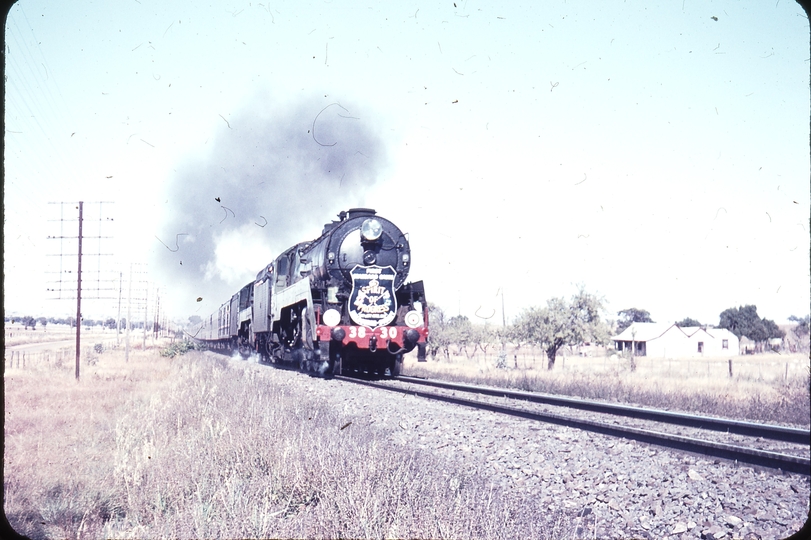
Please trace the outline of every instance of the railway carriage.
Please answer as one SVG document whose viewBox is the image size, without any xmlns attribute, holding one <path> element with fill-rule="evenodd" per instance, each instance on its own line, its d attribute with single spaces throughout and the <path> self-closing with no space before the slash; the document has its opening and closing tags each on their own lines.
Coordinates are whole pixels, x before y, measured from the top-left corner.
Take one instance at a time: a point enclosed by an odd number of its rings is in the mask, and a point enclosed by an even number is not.
<svg viewBox="0 0 811 540">
<path fill-rule="evenodd" d="M 418 361 L 425 361 L 428 332 L 428 310 L 422 281 L 406 283 L 411 261 L 410 245 L 406 236 L 394 223 L 379 216 L 372 209 L 356 208 L 339 214 L 337 220 L 325 225 L 321 235 L 314 240 L 298 244 L 285 251 L 258 273 L 254 281 L 246 285 L 204 322 L 196 337 L 212 348 L 238 350 L 244 355 L 258 353 L 265 362 L 294 364 L 304 371 L 331 374 L 353 371 L 395 375 L 400 373 L 404 353 L 417 349 Z"/>
</svg>

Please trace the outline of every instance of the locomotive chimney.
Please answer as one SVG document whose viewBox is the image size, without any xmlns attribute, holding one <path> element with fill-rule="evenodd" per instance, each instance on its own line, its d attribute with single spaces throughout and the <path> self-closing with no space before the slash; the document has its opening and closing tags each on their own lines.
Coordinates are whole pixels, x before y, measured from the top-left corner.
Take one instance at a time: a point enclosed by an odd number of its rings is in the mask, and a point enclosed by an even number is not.
<svg viewBox="0 0 811 540">
<path fill-rule="evenodd" d="M 373 216 L 377 213 L 375 210 L 367 208 L 351 208 L 348 212 L 349 219 L 362 216 Z"/>
</svg>

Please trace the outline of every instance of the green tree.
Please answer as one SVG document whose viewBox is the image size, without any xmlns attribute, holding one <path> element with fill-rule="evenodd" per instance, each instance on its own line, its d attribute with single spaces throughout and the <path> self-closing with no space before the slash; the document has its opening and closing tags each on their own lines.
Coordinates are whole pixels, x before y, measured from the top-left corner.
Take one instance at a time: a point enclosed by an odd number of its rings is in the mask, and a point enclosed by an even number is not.
<svg viewBox="0 0 811 540">
<path fill-rule="evenodd" d="M 617 313 L 619 317 L 617 324 L 617 333 L 621 333 L 633 323 L 637 322 L 641 323 L 646 322 L 655 322 L 651 319 L 649 311 L 635 308 L 629 308 L 620 311 Z"/>
<path fill-rule="evenodd" d="M 674 323 L 679 327 L 699 327 L 703 325 L 695 319 L 687 317 L 681 321 Z"/>
<path fill-rule="evenodd" d="M 809 334 L 809 324 L 811 321 L 811 316 L 807 315 L 801 318 L 792 315 L 787 319 L 798 324 L 793 330 L 791 331 L 800 338 Z"/>
<path fill-rule="evenodd" d="M 549 370 L 553 369 L 558 351 L 565 345 L 574 345 L 585 341 L 604 343 L 609 339 L 609 330 L 601 317 L 603 302 L 601 298 L 586 292 L 582 287 L 568 302 L 563 298 L 553 298 L 547 301 L 547 306 L 542 308 L 532 307 L 520 313 L 513 325 L 513 336 L 519 341 L 539 344 L 547 356 Z"/>
<path fill-rule="evenodd" d="M 759 342 L 765 341 L 771 338 L 782 338 L 786 334 L 771 320 L 765 319 L 761 319 L 757 313 L 757 309 L 755 305 L 747 305 L 734 308 L 729 308 L 723 311 L 719 316 L 719 322 L 718 327 L 728 329 L 739 338 L 745 336 L 754 341 Z"/>
<path fill-rule="evenodd" d="M 452 316 L 448 321 L 447 328 L 451 343 L 455 344 L 459 353 L 464 353 L 469 359 L 475 352 L 474 331 L 473 326 L 469 319 L 463 315 Z M 472 346 L 472 352 L 468 353 L 468 349 Z"/>
<path fill-rule="evenodd" d="M 111 318 L 106 319 L 103 326 L 109 329 L 115 329 L 116 327 L 116 322 L 115 318 L 109 317 Z"/>
<path fill-rule="evenodd" d="M 451 337 L 444 311 L 438 306 L 432 303 L 428 303 L 430 335 L 428 342 L 428 354 L 437 361 L 437 353 L 442 353 L 448 361 L 450 356 L 449 349 L 451 342 Z"/>
<path fill-rule="evenodd" d="M 481 350 L 485 357 L 485 361 L 487 358 L 487 349 L 494 343 L 500 341 L 500 335 L 499 330 L 485 324 L 481 325 L 473 325 L 471 338 L 474 345 L 474 354 L 476 349 Z"/>
</svg>

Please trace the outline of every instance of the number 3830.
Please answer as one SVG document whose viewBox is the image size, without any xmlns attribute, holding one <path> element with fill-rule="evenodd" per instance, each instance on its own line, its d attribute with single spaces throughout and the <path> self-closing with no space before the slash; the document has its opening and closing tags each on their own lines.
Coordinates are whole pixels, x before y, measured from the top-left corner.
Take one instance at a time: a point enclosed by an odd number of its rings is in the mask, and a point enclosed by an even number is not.
<svg viewBox="0 0 811 540">
<path fill-rule="evenodd" d="M 393 327 L 381 327 L 379 333 L 379 337 L 383 339 L 392 339 L 396 338 L 397 334 L 397 328 Z M 367 327 L 357 327 L 353 326 L 349 328 L 349 338 L 365 338 L 367 334 Z"/>
</svg>

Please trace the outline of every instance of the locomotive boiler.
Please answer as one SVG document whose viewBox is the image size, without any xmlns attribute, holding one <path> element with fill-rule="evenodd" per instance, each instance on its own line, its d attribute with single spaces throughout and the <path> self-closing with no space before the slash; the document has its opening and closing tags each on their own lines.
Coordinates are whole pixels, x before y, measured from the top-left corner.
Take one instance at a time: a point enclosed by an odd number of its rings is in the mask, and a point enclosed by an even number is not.
<svg viewBox="0 0 811 540">
<path fill-rule="evenodd" d="M 305 371 L 329 374 L 358 371 L 396 376 L 400 373 L 404 354 L 416 349 L 419 362 L 425 360 L 428 331 L 428 310 L 422 281 L 406 283 L 411 263 L 411 253 L 407 237 L 394 223 L 377 215 L 373 209 L 355 208 L 338 214 L 338 220 L 325 225 L 321 236 L 311 241 L 298 244 L 286 250 L 258 273 L 255 280 L 247 284 L 203 323 L 196 337 L 212 348 L 238 350 L 244 356 L 257 352 L 264 362 L 293 364 Z"/>
</svg>

